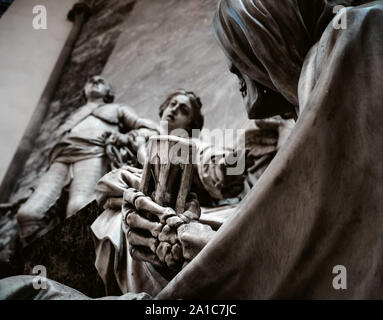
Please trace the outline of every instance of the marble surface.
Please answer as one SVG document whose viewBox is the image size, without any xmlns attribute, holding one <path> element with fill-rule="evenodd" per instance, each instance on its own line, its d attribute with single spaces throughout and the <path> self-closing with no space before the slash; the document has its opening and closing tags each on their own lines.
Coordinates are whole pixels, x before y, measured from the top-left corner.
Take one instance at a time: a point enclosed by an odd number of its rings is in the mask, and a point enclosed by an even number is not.
<svg viewBox="0 0 383 320">
<path fill-rule="evenodd" d="M 206 127 L 210 129 L 219 128 L 241 128 L 246 120 L 246 113 L 235 77 L 228 70 L 225 58 L 214 38 L 211 28 L 214 14 L 218 0 L 138 0 L 129 18 L 123 27 L 115 48 L 104 69 L 103 75 L 110 80 L 116 89 L 117 100 L 128 104 L 135 108 L 139 113 L 154 120 L 159 120 L 158 108 L 168 94 L 179 87 L 196 92 L 202 99 Z"/>
<path fill-rule="evenodd" d="M 45 267 L 47 272 L 47 278 L 57 281 L 81 292 L 90 297 L 100 297 L 105 295 L 105 289 L 101 279 L 98 275 L 94 266 L 95 256 L 92 236 L 90 226 L 101 212 L 96 203 L 97 202 L 93 202 L 72 217 L 67 219 L 57 227 L 25 248 L 23 252 L 23 258 L 25 263 L 24 270 L 24 274 L 33 274 L 33 268 L 40 265 Z"/>
</svg>

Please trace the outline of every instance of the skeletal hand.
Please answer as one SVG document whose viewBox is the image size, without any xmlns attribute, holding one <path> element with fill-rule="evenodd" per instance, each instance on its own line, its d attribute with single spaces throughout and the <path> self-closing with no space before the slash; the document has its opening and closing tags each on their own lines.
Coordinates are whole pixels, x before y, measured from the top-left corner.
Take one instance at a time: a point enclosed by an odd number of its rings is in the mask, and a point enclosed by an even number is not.
<svg viewBox="0 0 383 320">
<path fill-rule="evenodd" d="M 133 187 L 138 188 L 140 184 L 142 176 L 142 169 L 136 168 L 128 165 L 118 169 L 113 170 L 101 178 L 97 184 L 96 188 L 97 192 L 97 200 L 100 206 L 102 206 L 104 209 L 121 210 L 123 202 L 123 194 L 127 187 Z"/>
<path fill-rule="evenodd" d="M 166 266 L 173 270 L 179 270 L 191 254 L 184 255 L 183 246 L 178 234 L 180 227 L 193 221 L 198 220 L 201 212 L 198 201 L 195 195 L 191 195 L 186 205 L 186 211 L 182 214 L 177 214 L 173 209 L 160 206 L 151 199 L 135 189 L 132 188 L 125 191 L 124 196 L 124 202 L 122 209 L 124 224 L 124 232 L 126 233 L 129 244 L 130 253 L 133 259 L 149 262 L 156 266 L 162 267 Z M 195 246 L 190 247 L 195 248 Z"/>
</svg>

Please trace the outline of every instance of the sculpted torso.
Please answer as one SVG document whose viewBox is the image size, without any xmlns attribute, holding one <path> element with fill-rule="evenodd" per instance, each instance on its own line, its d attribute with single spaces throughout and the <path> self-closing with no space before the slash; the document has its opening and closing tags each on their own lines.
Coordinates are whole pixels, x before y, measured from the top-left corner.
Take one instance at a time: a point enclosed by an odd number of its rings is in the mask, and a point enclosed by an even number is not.
<svg viewBox="0 0 383 320">
<path fill-rule="evenodd" d="M 104 148 L 105 132 L 118 132 L 119 126 L 119 119 L 121 112 L 121 105 L 113 103 L 114 97 L 111 86 L 101 76 L 93 76 L 87 81 L 83 92 L 87 103 L 71 114 L 65 122 L 59 129 L 57 143 L 54 147 L 51 161 L 48 171 L 43 175 L 31 197 L 20 208 L 17 215 L 21 238 L 31 241 L 48 230 L 50 221 L 46 214 L 60 196 L 64 187 L 69 187 L 68 194 L 68 202 L 65 216 L 70 217 L 76 213 L 95 198 L 95 186 L 97 182 L 106 172 L 108 168 L 108 161 Z"/>
<path fill-rule="evenodd" d="M 109 131 L 114 132 L 118 131 L 118 125 L 102 119 L 108 119 L 107 117 L 103 117 L 103 113 L 109 111 L 108 114 L 116 111 L 114 109 L 112 105 L 110 106 L 102 106 L 98 108 L 107 109 L 103 112 L 99 112 L 97 117 L 92 114 L 88 116 L 74 127 L 71 130 L 70 135 L 73 136 L 90 139 L 94 138 L 99 137 L 105 132 Z M 89 108 L 90 110 L 94 108 L 96 104 L 89 103 L 82 108 Z"/>
</svg>

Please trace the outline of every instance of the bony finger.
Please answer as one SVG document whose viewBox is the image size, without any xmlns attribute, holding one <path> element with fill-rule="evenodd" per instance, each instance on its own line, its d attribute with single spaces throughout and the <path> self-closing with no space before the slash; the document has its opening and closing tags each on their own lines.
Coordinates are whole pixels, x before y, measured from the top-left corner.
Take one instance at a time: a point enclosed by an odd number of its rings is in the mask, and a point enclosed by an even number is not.
<svg viewBox="0 0 383 320">
<path fill-rule="evenodd" d="M 166 224 L 166 220 L 172 216 L 176 216 L 176 212 L 172 208 L 168 207 L 163 207 L 154 202 L 151 198 L 147 197 L 140 197 L 136 199 L 135 204 L 137 210 L 141 210 L 150 212 L 158 217 L 161 223 Z"/>
<path fill-rule="evenodd" d="M 177 261 L 176 261 L 171 253 L 170 253 L 165 256 L 165 261 L 166 265 L 170 268 L 175 268 L 177 265 Z"/>
<path fill-rule="evenodd" d="M 167 225 L 173 228 L 177 228 L 181 225 L 189 221 L 185 221 L 179 216 L 175 216 L 168 218 L 166 221 Z"/>
<path fill-rule="evenodd" d="M 176 212 L 172 208 L 168 207 L 167 208 L 163 208 L 161 211 L 160 220 L 161 223 L 165 224 L 167 220 L 171 217 L 176 216 Z"/>
<path fill-rule="evenodd" d="M 122 209 L 121 211 L 124 224 L 128 226 L 129 228 L 129 224 L 127 220 L 127 219 L 130 213 L 136 212 L 134 208 L 131 206 L 127 204 L 123 204 Z"/>
<path fill-rule="evenodd" d="M 165 262 L 165 258 L 168 253 L 171 252 L 171 246 L 169 243 L 165 242 L 160 242 L 160 243 L 157 248 L 156 253 L 157 256 L 161 262 Z"/>
<path fill-rule="evenodd" d="M 132 228 L 140 229 L 149 231 L 153 237 L 157 238 L 162 230 L 163 225 L 157 222 L 153 222 L 143 217 L 136 212 L 132 210 L 127 216 L 126 219 L 126 223 Z"/>
<path fill-rule="evenodd" d="M 185 211 L 182 215 L 184 217 L 185 223 L 188 223 L 193 220 L 198 220 L 200 217 L 200 212 L 198 213 L 193 212 L 188 210 L 189 211 Z"/>
<path fill-rule="evenodd" d="M 189 214 L 192 213 L 192 220 L 200 217 L 201 213 L 201 210 L 200 205 L 198 199 L 192 199 L 191 201 L 187 202 L 185 207 L 185 211 L 184 215 L 188 217 L 189 217 Z M 186 214 L 187 212 L 191 212 L 187 214 Z"/>
<path fill-rule="evenodd" d="M 169 227 L 171 226 L 165 225 L 162 230 L 158 238 L 160 242 L 167 242 L 173 245 L 174 244 L 176 243 L 178 239 L 177 237 L 177 233 L 176 229 Z"/>
<path fill-rule="evenodd" d="M 171 252 L 173 257 L 176 261 L 179 261 L 183 260 L 183 251 L 181 245 L 178 243 L 176 243 L 176 244 L 172 246 Z"/>
<path fill-rule="evenodd" d="M 147 262 L 152 264 L 155 266 L 162 267 L 163 265 L 157 256 L 149 251 L 148 251 L 141 247 L 131 246 L 130 246 L 129 250 L 131 257 L 135 260 Z"/>
<path fill-rule="evenodd" d="M 135 203 L 137 199 L 141 197 L 145 197 L 145 195 L 141 192 L 140 192 L 133 188 L 129 188 L 124 191 L 123 198 L 128 204 L 135 206 Z"/>
<path fill-rule="evenodd" d="M 127 239 L 130 245 L 135 246 L 140 246 L 149 248 L 153 253 L 155 253 L 158 245 L 158 240 L 152 237 L 146 237 L 139 234 L 133 230 L 129 230 L 129 231 L 127 235 Z"/>
</svg>

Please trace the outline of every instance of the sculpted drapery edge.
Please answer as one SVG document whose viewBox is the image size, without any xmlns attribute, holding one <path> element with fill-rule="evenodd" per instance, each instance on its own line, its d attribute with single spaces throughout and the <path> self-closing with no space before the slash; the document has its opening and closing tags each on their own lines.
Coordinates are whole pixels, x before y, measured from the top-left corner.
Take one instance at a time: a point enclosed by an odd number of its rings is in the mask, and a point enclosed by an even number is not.
<svg viewBox="0 0 383 320">
<path fill-rule="evenodd" d="M 248 195 L 232 218 L 225 223 L 211 243 L 158 295 L 156 299 L 225 298 L 256 299 L 279 298 L 381 298 L 383 294 L 382 277 L 382 209 L 383 171 L 379 163 L 383 153 L 381 146 L 383 112 L 381 106 L 383 95 L 380 89 L 383 79 L 379 72 L 383 67 L 383 37 L 381 33 L 383 18 L 383 5 L 380 0 L 363 6 L 347 9 L 347 29 L 334 29 L 330 21 L 322 36 L 306 57 L 300 77 L 299 92 L 300 115 L 294 132 L 259 181 L 257 187 Z M 335 265 L 344 265 L 348 271 L 348 290 L 336 291 L 332 285 L 333 276 L 332 271 Z M 274 76 L 274 82 L 285 96 L 292 92 L 284 82 L 284 75 Z M 290 9 L 296 10 L 296 1 L 285 1 L 284 15 Z M 282 6 L 281 1 L 257 1 L 267 8 L 273 5 Z M 273 58 L 280 48 L 270 47 L 266 52 Z M 279 69 L 280 60 L 290 57 L 285 55 L 273 61 Z M 239 5 L 235 12 L 239 16 L 244 8 Z M 254 77 L 259 81 L 260 77 L 255 69 Z M 261 44 L 256 50 L 266 50 Z M 238 1 L 242 4 L 256 2 Z"/>
<path fill-rule="evenodd" d="M 290 90 L 292 102 L 299 103 L 300 115 L 295 131 L 261 178 L 257 186 L 240 205 L 236 214 L 224 224 L 211 243 L 158 295 L 155 299 L 224 298 L 260 299 L 271 298 L 382 298 L 382 218 L 380 211 L 382 206 L 383 174 L 380 163 L 383 152 L 381 146 L 383 113 L 380 103 L 383 99 L 383 92 L 379 91 L 383 80 L 379 72 L 383 66 L 383 36 L 380 31 L 382 27 L 383 5 L 382 0 L 360 7 L 347 9 L 348 26 L 346 30 L 335 30 L 328 20 L 326 30 L 319 28 L 319 37 L 308 47 L 309 53 L 302 56 L 302 71 L 293 86 L 286 86 L 274 75 L 274 81 L 287 99 Z M 348 269 L 348 290 L 336 291 L 332 285 L 332 268 L 340 263 Z M 309 28 L 309 20 L 315 26 L 318 16 L 306 16 L 305 26 Z M 280 5 L 282 1 L 261 0 L 256 3 Z M 310 5 L 320 7 L 325 1 L 310 1 Z M 286 5 L 305 2 L 283 0 Z M 278 57 L 275 64 L 289 56 Z M 262 75 L 254 76 L 259 82 Z M 294 86 L 298 89 L 294 96 Z"/>
</svg>

